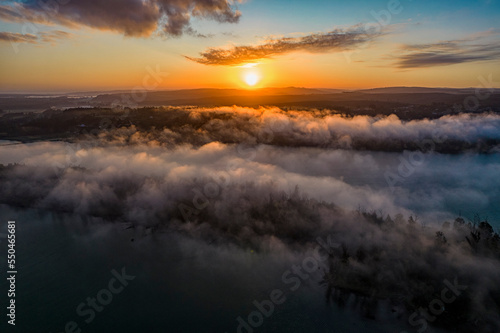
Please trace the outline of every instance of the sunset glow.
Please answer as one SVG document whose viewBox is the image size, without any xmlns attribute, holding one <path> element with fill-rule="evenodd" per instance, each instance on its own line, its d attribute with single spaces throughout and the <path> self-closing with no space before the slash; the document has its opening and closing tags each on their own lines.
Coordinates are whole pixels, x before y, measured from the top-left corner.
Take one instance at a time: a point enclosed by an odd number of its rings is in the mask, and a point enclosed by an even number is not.
<svg viewBox="0 0 500 333">
<path fill-rule="evenodd" d="M 155 89 L 210 88 L 254 88 L 295 86 L 317 88 L 359 89 L 385 86 L 476 87 L 478 76 L 494 75 L 494 82 L 499 82 L 500 32 L 497 27 L 500 17 L 500 3 L 496 1 L 445 1 L 429 6 L 427 1 L 372 1 L 367 3 L 345 2 L 284 2 L 215 0 L 211 6 L 196 5 L 192 0 L 175 2 L 130 0 L 130 6 L 115 7 L 113 2 L 102 2 L 95 8 L 88 1 L 76 0 L 68 2 L 60 0 L 57 12 L 47 16 L 37 1 L 5 1 L 0 6 L 0 72 L 0 90 L 8 92 L 64 91 L 130 89 L 141 87 L 152 69 L 165 73 L 162 81 L 148 84 Z"/>
<path fill-rule="evenodd" d="M 245 78 L 244 78 L 246 83 L 250 86 L 254 86 L 258 83 L 260 79 L 257 73 L 253 72 L 248 72 L 250 73 L 245 74 Z"/>
</svg>

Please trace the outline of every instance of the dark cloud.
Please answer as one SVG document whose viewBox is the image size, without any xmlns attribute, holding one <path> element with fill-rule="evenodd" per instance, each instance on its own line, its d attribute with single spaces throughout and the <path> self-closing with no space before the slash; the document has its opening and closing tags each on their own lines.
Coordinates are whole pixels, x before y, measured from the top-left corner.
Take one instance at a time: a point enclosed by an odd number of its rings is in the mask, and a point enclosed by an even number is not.
<svg viewBox="0 0 500 333">
<path fill-rule="evenodd" d="M 161 12 L 167 15 L 168 20 L 163 29 L 167 35 L 178 36 L 182 35 L 185 32 L 192 32 L 192 28 L 190 28 L 189 23 L 191 16 L 197 17 L 208 18 L 220 22 L 235 23 L 239 20 L 241 13 L 232 9 L 228 0 L 159 0 L 158 3 Z M 206 35 L 198 34 L 202 36 Z"/>
<path fill-rule="evenodd" d="M 63 31 L 57 30 L 55 31 L 41 32 L 37 34 L 26 34 L 7 32 L 0 32 L 0 42 L 23 43 L 39 44 L 40 43 L 55 43 L 60 40 L 72 38 L 73 34 Z"/>
<path fill-rule="evenodd" d="M 445 41 L 429 44 L 404 45 L 404 54 L 399 57 L 396 66 L 399 68 L 413 68 L 426 67 L 441 66 L 480 61 L 496 60 L 500 59 L 500 42 L 496 41 L 488 43 L 474 43 L 484 36 L 480 36 L 476 38 L 460 40 Z"/>
<path fill-rule="evenodd" d="M 313 34 L 301 37 L 285 37 L 277 39 L 270 39 L 259 45 L 255 45 L 235 46 L 229 49 L 223 48 L 210 48 L 201 54 L 200 58 L 185 57 L 188 59 L 206 65 L 237 65 L 252 62 L 279 55 L 297 51 L 304 51 L 314 53 L 321 53 L 345 50 L 370 41 L 378 35 L 375 31 L 365 30 L 359 26 L 355 26 L 348 29 L 336 29 L 330 32 Z"/>
<path fill-rule="evenodd" d="M 110 0 L 106 1 L 94 0 L 72 0 L 62 5 L 55 1 L 45 5 L 41 2 L 33 0 L 29 0 L 9 5 L 0 5 L 0 19 L 7 21 L 22 22 L 29 22 L 43 24 L 58 24 L 70 27 L 86 26 L 97 29 L 114 31 L 129 36 L 149 36 L 158 29 L 170 36 L 179 36 L 185 33 L 194 34 L 190 25 L 191 17 L 196 17 L 231 23 L 238 22 L 241 13 L 233 8 L 233 1 L 225 0 L 152 0 L 148 1 L 138 0 Z"/>
</svg>

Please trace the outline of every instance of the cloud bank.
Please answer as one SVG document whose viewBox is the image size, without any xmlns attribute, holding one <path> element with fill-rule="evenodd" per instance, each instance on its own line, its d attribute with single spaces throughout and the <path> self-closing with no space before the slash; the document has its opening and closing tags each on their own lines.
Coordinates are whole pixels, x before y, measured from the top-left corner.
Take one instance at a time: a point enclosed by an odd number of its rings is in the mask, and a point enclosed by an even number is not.
<svg viewBox="0 0 500 333">
<path fill-rule="evenodd" d="M 472 155 L 466 158 L 434 154 L 421 155 L 412 173 L 392 189 L 385 176 L 387 171 L 397 174 L 402 164 L 401 159 L 412 160 L 410 154 L 374 153 L 318 148 L 291 148 L 263 145 L 253 147 L 245 144 L 229 145 L 213 142 L 197 148 L 183 143 L 169 149 L 155 141 L 137 143 L 124 134 L 121 139 L 104 145 L 85 141 L 76 144 L 48 143 L 2 146 L 0 164 L 22 163 L 39 169 L 21 168 L 2 179 L 2 199 L 85 214 L 117 216 L 138 223 L 160 223 L 162 214 L 184 220 L 177 206 L 182 202 L 191 207 L 198 192 L 217 193 L 208 195 L 217 221 L 238 206 L 249 210 L 253 202 L 265 203 L 270 195 L 276 198 L 293 193 L 297 185 L 301 193 L 318 202 L 325 202 L 347 210 L 354 210 L 360 206 L 370 210 L 380 210 L 393 215 L 398 213 L 423 215 L 430 221 L 438 221 L 462 212 L 472 218 L 474 212 L 498 218 L 500 213 L 494 209 L 496 200 L 500 200 L 500 193 L 494 178 L 499 168 L 498 154 L 482 159 Z M 198 214 L 193 214 L 192 219 L 199 220 Z"/>
<path fill-rule="evenodd" d="M 224 143 L 263 144 L 293 147 L 313 147 L 378 151 L 429 150 L 452 153 L 470 151 L 492 152 L 498 150 L 500 143 L 500 116 L 493 113 L 449 115 L 436 119 L 403 121 L 395 115 L 374 117 L 368 116 L 347 117 L 329 110 L 311 110 L 307 111 L 285 110 L 275 107 L 249 108 L 233 106 L 235 107 L 202 108 L 192 107 L 148 108 L 135 111 L 127 119 L 131 120 L 152 117 L 155 121 L 156 128 L 145 127 L 140 125 L 104 132 L 98 137 L 105 142 L 122 141 L 126 137 L 125 143 L 146 143 L 154 141 L 161 145 L 172 147 L 179 144 L 203 145 L 215 141 Z M 165 124 L 162 129 L 159 124 Z"/>
<path fill-rule="evenodd" d="M 267 40 L 263 44 L 256 45 L 234 46 L 230 48 L 211 48 L 201 53 L 199 58 L 190 57 L 186 56 L 187 59 L 206 65 L 238 65 L 255 62 L 259 60 L 266 59 L 285 54 L 300 51 L 314 53 L 319 53 L 336 52 L 352 48 L 368 42 L 378 36 L 379 34 L 373 31 L 364 30 L 361 26 L 355 26 L 348 29 L 336 29 L 329 32 L 312 34 L 301 37 L 286 37 Z"/>
<path fill-rule="evenodd" d="M 150 36 L 157 30 L 169 36 L 180 36 L 185 33 L 192 34 L 198 34 L 192 28 L 190 24 L 192 18 L 210 19 L 223 23 L 237 23 L 241 15 L 239 11 L 234 9 L 234 1 L 224 0 L 111 0 L 107 1 L 93 0 L 80 0 L 43 2 L 34 0 L 26 0 L 7 5 L 0 5 L 0 19 L 13 22 L 28 22 L 48 25 L 57 24 L 72 28 L 84 26 L 101 30 L 113 31 L 127 36 L 142 37 Z"/>
</svg>

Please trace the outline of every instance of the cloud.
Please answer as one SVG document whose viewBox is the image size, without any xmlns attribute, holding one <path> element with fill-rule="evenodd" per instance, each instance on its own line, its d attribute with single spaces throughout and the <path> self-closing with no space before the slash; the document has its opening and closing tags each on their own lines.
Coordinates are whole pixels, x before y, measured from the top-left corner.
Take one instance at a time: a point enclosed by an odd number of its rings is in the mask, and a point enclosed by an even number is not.
<svg viewBox="0 0 500 333">
<path fill-rule="evenodd" d="M 234 46 L 230 48 L 210 48 L 200 54 L 202 57 L 196 58 L 186 56 L 187 59 L 206 65 L 239 65 L 293 52 L 302 51 L 313 53 L 317 53 L 336 52 L 345 50 L 365 43 L 380 35 L 374 31 L 365 30 L 360 26 L 354 26 L 348 29 L 337 29 L 324 33 L 317 33 L 299 37 L 286 37 L 275 39 L 266 40 L 264 43 L 257 45 Z"/>
<path fill-rule="evenodd" d="M 325 202 L 336 206 L 325 210 L 345 209 L 354 210 L 360 206 L 370 210 L 381 210 L 392 215 L 399 213 L 407 215 L 415 212 L 432 221 L 441 216 L 451 217 L 450 210 L 461 210 L 467 214 L 467 206 L 482 210 L 495 207 L 489 201 L 500 194 L 494 180 L 499 164 L 498 158 L 491 158 L 489 163 L 478 165 L 477 158 L 458 159 L 452 156 L 426 155 L 427 163 L 421 165 L 410 180 L 400 184 L 395 192 L 391 192 L 384 180 L 385 169 L 397 170 L 400 163 L 399 154 L 372 153 L 312 148 L 290 148 L 267 146 L 252 148 L 213 142 L 197 148 L 182 144 L 172 149 L 146 144 L 123 146 L 112 143 L 93 147 L 81 142 L 73 145 L 61 143 L 40 143 L 29 145 L 0 147 L 1 156 L 0 163 L 20 162 L 30 166 L 8 174 L 0 174 L 0 202 L 28 202 L 38 207 L 113 218 L 117 216 L 139 224 L 160 223 L 166 213 L 173 219 L 184 219 L 178 210 L 181 202 L 192 207 L 194 197 L 199 199 L 199 207 L 205 207 L 203 201 L 210 200 L 210 207 L 201 208 L 202 215 L 191 215 L 191 220 L 204 221 L 216 228 L 224 228 L 222 224 L 233 220 L 240 213 L 248 214 L 254 206 L 264 210 L 270 195 L 279 198 L 283 192 L 290 194 L 297 185 L 301 194 L 317 202 Z M 298 222 L 289 228 L 299 227 L 308 230 L 308 223 L 303 216 L 287 218 Z M 254 221 L 251 215 L 239 217 L 240 223 L 252 229 Z M 214 214 L 217 220 L 213 220 L 204 213 Z M 320 225 L 329 225 L 327 217 Z M 78 167 L 70 168 L 68 162 Z M 271 232 L 271 225 L 264 228 Z M 59 170 L 56 166 L 66 166 Z"/>
<path fill-rule="evenodd" d="M 434 141 L 434 149 L 439 152 L 460 152 L 465 150 L 487 152 L 496 150 L 500 142 L 500 116 L 493 114 L 472 114 L 450 115 L 430 120 L 426 119 L 409 121 L 403 121 L 395 115 L 374 117 L 366 116 L 347 117 L 333 112 L 313 110 L 305 111 L 285 110 L 275 107 L 248 108 L 235 106 L 233 107 L 202 108 L 188 107 L 169 107 L 152 110 L 147 114 L 169 125 L 162 129 L 152 129 L 147 132 L 139 132 L 135 127 L 123 128 L 100 134 L 103 142 L 120 141 L 141 144 L 153 142 L 169 148 L 179 144 L 187 144 L 198 146 L 215 141 L 224 143 L 263 144 L 292 147 L 322 147 L 379 151 L 425 150 L 428 145 L 421 145 L 424 140 Z M 176 123 L 172 119 L 185 119 Z"/>
<path fill-rule="evenodd" d="M 40 32 L 36 34 L 26 34 L 7 32 L 0 32 L 0 42 L 23 43 L 39 44 L 44 43 L 48 43 L 53 44 L 61 40 L 68 39 L 72 38 L 73 34 L 64 31 L 56 30 L 57 31 Z"/>
<path fill-rule="evenodd" d="M 21 43 L 32 43 L 34 44 L 38 42 L 38 38 L 36 35 L 30 34 L 25 34 L 6 32 L 0 32 L 0 41 L 4 42 Z"/>
<path fill-rule="evenodd" d="M 110 0 L 106 1 L 94 0 L 72 0 L 63 4 L 54 1 L 46 3 L 33 0 L 27 0 L 8 5 L 0 5 L 0 19 L 5 21 L 22 22 L 27 22 L 50 25 L 57 24 L 73 28 L 85 26 L 97 29 L 118 32 L 126 36 L 143 37 L 150 36 L 157 30 L 169 36 L 180 36 L 185 33 L 197 36 L 205 36 L 194 31 L 190 26 L 190 22 L 193 17 L 214 20 L 219 22 L 234 23 L 238 22 L 241 15 L 239 11 L 234 9 L 234 2 L 227 0 L 152 0 L 148 1 L 138 0 Z"/>
<path fill-rule="evenodd" d="M 403 50 L 404 54 L 399 57 L 396 63 L 396 67 L 404 69 L 413 68 L 419 68 L 450 65 L 471 62 L 495 60 L 500 60 L 500 41 L 494 40 L 487 43 L 478 43 L 479 40 L 499 33 L 493 30 L 486 32 L 477 34 L 470 38 L 458 40 L 443 41 L 429 44 L 424 44 L 404 45 Z"/>
<path fill-rule="evenodd" d="M 16 197 L 8 192 L 26 189 L 28 196 L 47 197 L 51 187 L 57 185 L 62 194 L 52 201 L 60 208 L 86 214 L 92 212 L 121 211 L 130 221 L 157 220 L 157 215 L 167 208 L 174 212 L 178 204 L 194 197 L 193 187 L 204 189 L 207 182 L 220 179 L 231 180 L 223 195 L 227 197 L 219 204 L 220 214 L 231 207 L 246 207 L 235 203 L 251 191 L 239 188 L 251 183 L 257 201 L 267 197 L 266 191 L 274 193 L 286 192 L 298 185 L 302 192 L 314 199 L 335 204 L 342 208 L 355 209 L 360 205 L 369 209 L 408 214 L 412 211 L 440 216 L 445 212 L 473 209 L 488 211 L 500 196 L 499 189 L 492 177 L 497 174 L 499 164 L 498 157 L 491 157 L 488 163 L 478 164 L 473 154 L 460 159 L 453 156 L 396 150 L 434 144 L 437 151 L 441 145 L 461 146 L 460 142 L 466 142 L 473 147 L 486 141 L 499 142 L 500 116 L 492 114 L 449 116 L 438 119 L 403 122 L 396 117 L 345 117 L 305 111 L 282 111 L 278 109 L 226 107 L 206 109 L 196 108 L 183 111 L 159 110 L 158 114 L 168 114 L 177 119 L 183 119 L 178 128 L 171 122 L 169 128 L 141 131 L 134 127 L 109 130 L 75 144 L 53 143 L 0 146 L 0 164 L 19 162 L 36 166 L 57 166 L 48 171 L 52 176 L 44 173 L 43 169 L 33 175 L 41 185 L 39 190 L 27 188 L 22 175 L 18 177 L 21 183 L 4 187 L 6 201 Z M 387 170 L 398 174 L 402 162 L 399 158 L 419 162 L 413 173 L 406 181 L 398 182 L 393 193 L 384 177 Z M 60 166 L 64 168 L 58 182 L 53 176 Z M 88 172 L 68 168 L 69 165 L 85 168 Z M 401 153 L 378 152 L 374 150 L 397 151 Z M 129 202 L 123 203 L 123 196 L 128 197 Z M 132 210 L 125 210 L 122 205 L 128 205 Z"/>
</svg>

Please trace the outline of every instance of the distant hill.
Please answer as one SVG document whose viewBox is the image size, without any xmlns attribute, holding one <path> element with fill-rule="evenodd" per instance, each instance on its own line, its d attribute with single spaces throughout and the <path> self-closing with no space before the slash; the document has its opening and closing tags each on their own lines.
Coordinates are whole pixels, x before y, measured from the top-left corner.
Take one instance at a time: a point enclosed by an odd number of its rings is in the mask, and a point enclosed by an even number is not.
<svg viewBox="0 0 500 333">
<path fill-rule="evenodd" d="M 459 89 L 453 88 L 439 88 L 417 87 L 383 87 L 381 88 L 365 89 L 361 90 L 357 90 L 357 92 L 372 94 L 396 94 L 407 93 L 405 94 L 412 93 L 435 93 L 458 94 L 475 94 L 475 88 L 463 88 Z"/>
<path fill-rule="evenodd" d="M 43 111 L 51 108 L 108 107 L 120 105 L 125 107 L 148 106 L 175 106 L 188 105 L 208 107 L 237 105 L 252 107 L 265 106 L 325 108 L 336 109 L 345 111 L 371 109 L 375 112 L 388 112 L 404 106 L 429 106 L 435 104 L 441 104 L 440 109 L 444 104 L 449 108 L 463 106 L 465 98 L 475 94 L 475 88 L 454 89 L 450 88 L 392 87 L 358 90 L 316 89 L 297 87 L 287 87 L 283 88 L 239 89 L 214 89 L 210 88 L 156 91 L 148 91 L 138 100 L 133 97 L 142 95 L 128 91 L 112 91 L 104 93 L 88 92 L 51 95 L 0 94 L 0 109 L 16 112 Z M 485 100 L 481 100 L 481 111 L 491 107 L 496 110 L 500 104 L 500 89 L 496 89 L 496 93 Z M 428 109 L 431 114 L 438 111 Z"/>
<path fill-rule="evenodd" d="M 214 98 L 232 96 L 271 96 L 294 95 L 318 95 L 336 93 L 341 93 L 341 90 L 316 89 L 289 87 L 285 88 L 267 88 L 247 90 L 243 89 L 190 89 L 180 90 L 158 91 L 147 92 L 147 100 L 151 102 L 160 101 L 185 100 L 188 99 Z M 116 99 L 116 95 L 120 95 L 123 93 L 111 93 L 107 94 L 101 94 L 93 99 L 96 101 L 108 101 L 111 99 Z"/>
</svg>

